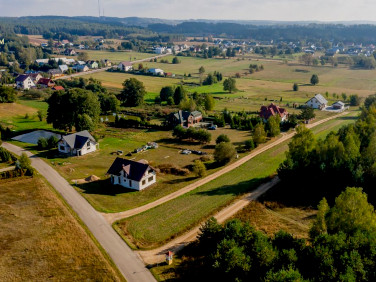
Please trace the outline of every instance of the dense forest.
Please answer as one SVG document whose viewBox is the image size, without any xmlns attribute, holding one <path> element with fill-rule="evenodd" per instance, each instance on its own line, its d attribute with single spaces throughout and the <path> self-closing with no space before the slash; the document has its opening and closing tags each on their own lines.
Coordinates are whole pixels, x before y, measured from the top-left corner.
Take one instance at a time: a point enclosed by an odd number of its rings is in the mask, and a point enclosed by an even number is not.
<svg viewBox="0 0 376 282">
<path fill-rule="evenodd" d="M 120 38 L 118 37 L 145 39 L 155 41 L 169 41 L 173 39 L 179 40 L 187 36 L 208 36 L 258 40 L 261 41 L 290 41 L 295 42 L 300 40 L 317 41 L 355 42 L 367 44 L 376 43 L 376 26 L 369 24 L 354 25 L 332 24 L 267 24 L 263 25 L 222 22 L 217 23 L 192 21 L 177 23 L 154 19 L 155 21 L 151 19 L 147 21 L 137 18 L 126 18 L 128 19 L 114 18 L 42 16 L 40 17 L 0 18 L 0 33 L 11 32 L 22 34 L 34 35 L 39 34 L 45 35 L 54 34 L 68 34 L 72 36 L 102 36 L 105 38 Z M 149 23 L 146 28 L 146 23 Z"/>
<path fill-rule="evenodd" d="M 271 25 L 265 26 L 249 25 L 245 25 L 233 23 L 215 23 L 193 22 L 185 22 L 177 25 L 157 24 L 151 24 L 147 27 L 154 32 L 163 33 L 180 34 L 188 36 L 206 36 L 211 35 L 217 37 L 223 37 L 243 39 L 251 39 L 265 41 L 296 41 L 304 39 L 309 41 L 324 40 L 331 40 L 343 42 L 349 42 L 376 43 L 376 26 L 372 25 L 352 25 L 348 26 L 342 25 L 317 24 L 301 25 Z"/>
</svg>

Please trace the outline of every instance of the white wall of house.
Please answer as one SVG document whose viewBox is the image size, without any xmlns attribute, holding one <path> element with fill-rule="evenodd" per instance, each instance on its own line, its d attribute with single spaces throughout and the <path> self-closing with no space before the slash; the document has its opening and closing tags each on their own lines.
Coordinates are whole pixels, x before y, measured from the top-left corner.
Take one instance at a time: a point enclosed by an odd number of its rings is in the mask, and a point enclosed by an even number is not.
<svg viewBox="0 0 376 282">
<path fill-rule="evenodd" d="M 83 147 L 81 150 L 81 155 L 83 155 L 93 152 L 97 150 L 97 148 L 96 144 L 91 141 L 88 141 Z"/>
<path fill-rule="evenodd" d="M 313 98 L 309 100 L 309 101 L 305 104 L 309 107 L 316 109 L 322 109 L 320 108 L 327 106 L 321 103 L 314 97 Z"/>
<path fill-rule="evenodd" d="M 73 149 L 73 151 L 70 147 L 64 140 L 61 140 L 58 144 L 58 151 L 62 153 L 68 154 L 72 153 L 74 155 L 82 156 L 95 151 L 97 150 L 97 144 L 96 144 L 91 141 L 90 141 L 84 145 L 82 149 L 78 150 Z M 87 144 L 90 143 L 90 145 Z"/>
<path fill-rule="evenodd" d="M 28 78 L 21 82 L 20 81 L 16 83 L 17 87 L 17 88 L 21 89 L 25 89 L 29 90 L 31 88 L 36 86 L 35 84 L 29 76 Z"/>
<path fill-rule="evenodd" d="M 111 180 L 114 185 L 120 185 L 126 188 L 135 190 L 140 191 L 146 188 L 155 183 L 156 183 L 156 174 L 154 170 L 151 173 L 147 172 L 141 180 L 140 182 L 133 180 L 129 179 L 124 175 L 124 171 L 120 171 L 120 176 L 115 175 L 111 175 Z"/>
</svg>

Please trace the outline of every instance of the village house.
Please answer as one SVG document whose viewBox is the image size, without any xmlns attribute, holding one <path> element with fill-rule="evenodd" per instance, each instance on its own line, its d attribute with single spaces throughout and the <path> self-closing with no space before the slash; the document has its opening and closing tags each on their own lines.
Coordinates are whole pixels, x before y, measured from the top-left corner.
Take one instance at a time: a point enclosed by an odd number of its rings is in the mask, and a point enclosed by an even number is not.
<svg viewBox="0 0 376 282">
<path fill-rule="evenodd" d="M 63 76 L 63 75 L 62 71 L 58 68 L 59 69 L 52 69 L 48 70 L 48 74 L 49 74 L 51 78 L 55 78 L 58 77 Z"/>
<path fill-rule="evenodd" d="M 85 72 L 89 71 L 89 67 L 85 65 L 80 65 L 78 64 L 74 66 L 73 65 L 72 69 L 77 71 L 78 72 Z"/>
<path fill-rule="evenodd" d="M 286 121 L 288 118 L 288 111 L 283 108 L 281 108 L 273 103 L 272 103 L 268 106 L 262 106 L 259 114 L 265 123 L 270 117 L 278 115 L 281 119 L 281 122 Z"/>
<path fill-rule="evenodd" d="M 343 110 L 345 108 L 345 104 L 341 101 L 338 101 L 332 105 L 332 108 L 338 110 Z"/>
<path fill-rule="evenodd" d="M 19 89 L 28 90 L 36 86 L 32 79 L 30 75 L 21 75 L 17 77 L 15 81 L 16 83 L 16 87 Z"/>
<path fill-rule="evenodd" d="M 58 151 L 62 153 L 73 155 L 80 156 L 96 151 L 98 149 L 99 145 L 95 140 L 93 136 L 86 130 L 72 134 L 64 136 L 61 138 L 58 144 Z"/>
<path fill-rule="evenodd" d="M 88 60 L 87 65 L 90 69 L 98 69 L 99 66 L 97 62 L 95 61 L 89 61 Z"/>
<path fill-rule="evenodd" d="M 54 82 L 50 79 L 46 78 L 42 78 L 38 81 L 38 85 L 39 85 L 44 88 L 51 88 L 55 86 L 55 82 Z"/>
<path fill-rule="evenodd" d="M 39 73 L 30 73 L 29 75 L 33 81 L 35 85 L 36 84 L 37 84 L 42 77 L 43 79 L 43 76 Z"/>
<path fill-rule="evenodd" d="M 68 67 L 67 65 L 59 65 L 58 67 L 61 72 L 63 73 L 67 72 L 69 68 Z"/>
<path fill-rule="evenodd" d="M 120 185 L 126 188 L 135 190 L 140 191 L 150 186 L 156 182 L 156 173 L 155 169 L 150 166 L 146 161 L 134 161 L 121 158 L 116 158 L 107 173 L 107 174 L 111 176 L 111 183 L 114 185 Z"/>
<path fill-rule="evenodd" d="M 53 89 L 51 90 L 56 91 L 64 91 L 65 90 L 63 86 L 55 86 L 51 88 Z"/>
<path fill-rule="evenodd" d="M 321 110 L 326 108 L 328 103 L 328 101 L 320 94 L 316 94 L 315 96 L 306 102 L 306 106 L 310 107 L 314 109 L 319 109 Z"/>
<path fill-rule="evenodd" d="M 36 63 L 40 66 L 45 65 L 43 64 L 48 64 L 49 60 L 50 59 L 38 59 L 34 61 L 36 62 L 34 63 Z"/>
<path fill-rule="evenodd" d="M 162 76 L 164 75 L 164 71 L 162 69 L 156 68 L 151 68 L 150 70 L 149 68 L 147 72 L 150 74 L 157 76 Z"/>
<path fill-rule="evenodd" d="M 185 127 L 190 127 L 195 125 L 201 122 L 203 118 L 202 113 L 198 111 L 194 111 L 192 112 L 179 110 L 177 113 L 171 113 L 168 118 L 168 124 L 172 127 L 178 126 L 179 125 Z"/>
<path fill-rule="evenodd" d="M 107 59 L 103 59 L 105 60 L 102 60 L 103 65 L 106 67 L 111 67 L 112 65 L 111 61 Z"/>
<path fill-rule="evenodd" d="M 66 49 L 64 52 L 65 55 L 68 56 L 75 56 L 77 54 L 75 50 L 73 49 Z"/>
<path fill-rule="evenodd" d="M 133 70 L 133 66 L 131 62 L 125 61 L 123 62 L 122 62 L 118 65 L 118 69 L 121 71 L 127 71 L 125 72 Z"/>
</svg>

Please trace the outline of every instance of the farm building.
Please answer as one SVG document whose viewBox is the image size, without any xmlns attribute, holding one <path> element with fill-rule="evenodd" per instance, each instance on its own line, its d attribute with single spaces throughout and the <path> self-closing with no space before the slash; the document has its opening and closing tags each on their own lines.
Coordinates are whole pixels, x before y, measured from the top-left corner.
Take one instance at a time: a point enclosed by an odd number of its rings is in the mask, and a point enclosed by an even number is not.
<svg viewBox="0 0 376 282">
<path fill-rule="evenodd" d="M 171 113 L 168 118 L 168 124 L 172 127 L 176 127 L 174 126 L 180 125 L 184 127 L 190 127 L 201 122 L 203 118 L 202 113 L 198 111 L 194 111 L 192 112 L 179 110 L 177 113 Z"/>
<path fill-rule="evenodd" d="M 262 106 L 260 110 L 260 116 L 264 121 L 265 122 L 272 116 L 280 115 L 281 121 L 283 121 L 287 120 L 288 116 L 288 112 L 283 108 L 281 108 L 278 106 L 272 103 L 268 106 Z"/>
<path fill-rule="evenodd" d="M 319 109 L 321 110 L 327 107 L 328 101 L 320 94 L 316 94 L 315 96 L 306 102 L 306 104 L 307 106 L 315 109 Z"/>
<path fill-rule="evenodd" d="M 131 71 L 133 68 L 133 66 L 131 62 L 125 61 L 123 62 L 122 62 L 118 65 L 118 69 L 121 71 Z"/>
<path fill-rule="evenodd" d="M 58 144 L 58 148 L 59 152 L 72 155 L 80 156 L 96 151 L 99 144 L 95 140 L 93 136 L 86 130 L 72 134 L 64 136 L 61 138 Z"/>
<path fill-rule="evenodd" d="M 55 86 L 55 82 L 53 80 L 46 78 L 41 78 L 40 80 L 39 78 L 38 85 L 40 85 L 42 87 L 46 88 L 50 88 Z"/>
<path fill-rule="evenodd" d="M 340 110 L 344 109 L 345 105 L 343 102 L 339 101 L 335 103 L 332 105 L 332 107 L 333 109 Z"/>
<path fill-rule="evenodd" d="M 114 185 L 120 185 L 126 188 L 132 189 L 140 191 L 148 187 L 156 182 L 156 171 L 145 161 L 134 161 L 121 158 L 116 158 L 107 173 L 111 176 L 111 183 Z"/>
<path fill-rule="evenodd" d="M 147 72 L 150 74 L 158 76 L 162 76 L 164 75 L 164 71 L 161 69 L 155 68 L 151 68 L 150 70 L 149 68 Z"/>
</svg>

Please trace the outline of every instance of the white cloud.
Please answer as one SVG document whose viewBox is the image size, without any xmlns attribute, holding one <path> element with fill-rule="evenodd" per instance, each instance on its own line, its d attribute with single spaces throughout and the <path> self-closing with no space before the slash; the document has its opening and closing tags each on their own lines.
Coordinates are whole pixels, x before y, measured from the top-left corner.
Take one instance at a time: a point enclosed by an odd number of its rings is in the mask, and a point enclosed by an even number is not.
<svg viewBox="0 0 376 282">
<path fill-rule="evenodd" d="M 342 20 L 376 20 L 376 14 L 373 12 L 376 7 L 376 1 L 368 0 L 360 0 L 356 1 L 344 0 L 226 0 L 184 0 L 100 0 L 102 9 L 104 8 L 106 16 L 127 17 L 132 16 L 173 19 L 232 19 L 255 20 L 285 20 L 289 21 L 298 20 L 323 20 L 327 21 Z M 97 0 L 0 0 L 0 16 L 54 15 L 59 15 L 76 16 L 81 15 L 98 16 L 98 11 Z"/>
</svg>

